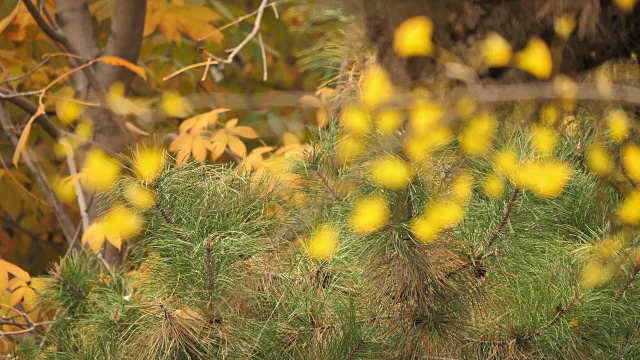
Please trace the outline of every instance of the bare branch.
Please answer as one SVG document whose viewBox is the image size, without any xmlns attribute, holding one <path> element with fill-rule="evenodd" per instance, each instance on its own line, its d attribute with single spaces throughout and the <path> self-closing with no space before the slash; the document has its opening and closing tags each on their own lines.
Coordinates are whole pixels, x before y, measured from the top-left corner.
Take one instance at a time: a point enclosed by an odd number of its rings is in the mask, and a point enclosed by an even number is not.
<svg viewBox="0 0 640 360">
<path fill-rule="evenodd" d="M 30 170 L 36 182 L 45 196 L 47 200 L 52 207 L 54 213 L 59 222 L 66 240 L 71 247 L 74 242 L 73 240 L 75 229 L 67 213 L 62 204 L 56 196 L 46 178 L 46 175 L 41 167 L 37 163 L 32 160 L 28 149 L 26 149 L 22 156 L 24 162 Z M 16 146 L 18 143 L 18 138 L 11 130 L 11 125 L 7 111 L 3 108 L 0 108 L 0 123 L 11 142 Z"/>
</svg>

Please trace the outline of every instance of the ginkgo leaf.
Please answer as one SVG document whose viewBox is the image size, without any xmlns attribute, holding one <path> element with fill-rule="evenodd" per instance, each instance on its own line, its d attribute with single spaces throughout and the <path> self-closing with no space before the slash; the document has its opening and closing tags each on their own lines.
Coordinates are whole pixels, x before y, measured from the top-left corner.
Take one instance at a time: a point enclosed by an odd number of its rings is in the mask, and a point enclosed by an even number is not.
<svg viewBox="0 0 640 360">
<path fill-rule="evenodd" d="M 146 80 L 146 74 L 145 70 L 141 67 L 132 63 L 129 61 L 119 57 L 115 56 L 104 56 L 94 60 L 97 62 L 102 62 L 111 65 L 124 67 Z"/>
<path fill-rule="evenodd" d="M 21 153 L 25 150 L 26 145 L 30 132 L 33 123 L 38 116 L 44 114 L 45 110 L 44 104 L 40 103 L 37 110 L 31 117 L 25 126 L 20 137 L 13 156 L 12 163 L 17 166 Z"/>
<path fill-rule="evenodd" d="M 246 153 L 246 145 L 237 137 L 233 136 L 229 136 L 228 139 L 228 146 L 231 151 L 237 155 L 241 157 L 244 157 Z"/>
</svg>

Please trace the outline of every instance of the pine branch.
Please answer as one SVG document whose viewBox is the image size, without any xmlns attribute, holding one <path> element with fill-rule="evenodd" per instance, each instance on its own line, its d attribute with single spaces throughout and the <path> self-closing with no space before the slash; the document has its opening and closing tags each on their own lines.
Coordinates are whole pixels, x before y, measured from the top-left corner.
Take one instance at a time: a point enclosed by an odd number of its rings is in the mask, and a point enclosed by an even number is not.
<svg viewBox="0 0 640 360">
<path fill-rule="evenodd" d="M 490 248 L 497 239 L 501 233 L 509 218 L 512 213 L 512 210 L 515 203 L 521 192 L 519 188 L 515 187 L 508 203 L 504 214 L 498 226 L 493 234 L 486 244 L 484 248 Z"/>
<path fill-rule="evenodd" d="M 175 227 L 175 223 L 168 214 L 165 209 L 161 206 L 160 200 L 159 196 L 156 202 L 156 208 L 159 212 L 162 217 L 165 221 L 168 226 L 172 229 L 178 238 L 179 239 L 186 242 L 189 242 L 189 239 L 183 235 L 179 233 L 179 232 Z"/>
<path fill-rule="evenodd" d="M 630 287 L 634 281 L 640 271 L 640 263 L 637 263 L 634 267 L 631 274 L 626 280 L 623 286 L 621 287 L 616 296 L 616 300 L 620 300 L 624 295 L 625 293 Z"/>
</svg>

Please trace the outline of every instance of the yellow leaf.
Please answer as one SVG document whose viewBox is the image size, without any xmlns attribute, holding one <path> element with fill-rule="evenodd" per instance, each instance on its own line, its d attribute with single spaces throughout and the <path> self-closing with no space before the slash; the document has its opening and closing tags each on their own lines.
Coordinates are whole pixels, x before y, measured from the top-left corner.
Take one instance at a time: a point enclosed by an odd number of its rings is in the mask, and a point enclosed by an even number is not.
<svg viewBox="0 0 640 360">
<path fill-rule="evenodd" d="M 389 206 L 385 198 L 379 195 L 374 195 L 370 196 L 364 197 L 356 201 L 350 220 L 351 227 L 354 232 L 363 235 L 368 235 L 381 229 L 387 223 L 390 212 Z"/>
<path fill-rule="evenodd" d="M 191 146 L 192 146 L 191 150 L 194 158 L 200 162 L 200 163 L 204 163 L 206 159 L 207 153 L 207 142 L 203 137 L 199 136 L 193 136 L 192 142 Z"/>
<path fill-rule="evenodd" d="M 381 187 L 393 190 L 400 190 L 407 186 L 413 177 L 411 166 L 399 157 L 390 155 L 377 159 L 371 164 L 370 177 L 373 182 Z"/>
<path fill-rule="evenodd" d="M 185 99 L 177 92 L 172 90 L 164 92 L 161 102 L 161 110 L 165 115 L 173 117 L 185 117 L 191 113 L 192 109 L 190 103 Z"/>
<path fill-rule="evenodd" d="M 514 175 L 514 181 L 517 186 L 523 189 L 530 190 L 539 196 L 545 198 L 555 198 L 561 193 L 571 177 L 571 168 L 566 162 L 554 161 L 545 162 L 532 162 L 526 163 L 518 167 Z"/>
<path fill-rule="evenodd" d="M 252 128 L 251 127 L 243 126 L 237 126 L 233 128 L 232 133 L 235 135 L 246 138 L 250 139 L 254 139 L 259 137 L 258 133 Z"/>
<path fill-rule="evenodd" d="M 208 148 L 211 153 L 210 158 L 212 159 L 210 160 L 215 160 L 219 158 L 224 152 L 227 146 L 227 144 L 226 137 L 224 142 L 213 142 L 208 145 Z"/>
<path fill-rule="evenodd" d="M 130 239 L 136 236 L 142 229 L 142 220 L 137 213 L 124 206 L 116 206 L 101 217 L 100 221 L 103 225 L 107 240 L 110 242 L 120 250 L 121 241 Z"/>
<path fill-rule="evenodd" d="M 54 191 L 56 195 L 62 203 L 68 204 L 72 204 L 76 202 L 76 194 L 73 181 L 70 181 L 70 179 L 63 179 L 56 177 L 52 185 Z"/>
<path fill-rule="evenodd" d="M 246 155 L 246 146 L 238 137 L 234 136 L 229 136 L 228 139 L 228 146 L 231 151 L 237 155 L 242 158 Z"/>
<path fill-rule="evenodd" d="M 564 39 L 568 39 L 571 34 L 574 30 L 576 26 L 576 22 L 575 17 L 571 14 L 566 14 L 562 16 L 554 19 L 554 29 L 557 34 Z"/>
<path fill-rule="evenodd" d="M 146 74 L 145 70 L 141 67 L 132 63 L 129 61 L 119 57 L 115 56 L 102 56 L 94 61 L 106 63 L 110 65 L 124 67 L 134 73 L 140 76 L 146 80 Z"/>
<path fill-rule="evenodd" d="M 618 215 L 623 222 L 627 224 L 635 226 L 640 225 L 640 189 L 635 189 L 628 193 L 618 209 Z"/>
<path fill-rule="evenodd" d="M 480 156 L 489 152 L 492 146 L 494 137 L 498 127 L 497 121 L 489 114 L 485 113 L 476 116 L 469 120 L 459 135 L 459 140 L 460 146 L 464 153 L 471 156 Z"/>
<path fill-rule="evenodd" d="M 512 55 L 512 48 L 508 41 L 498 34 L 494 32 L 490 32 L 485 39 L 482 49 L 485 62 L 488 67 L 502 67 L 506 66 L 510 63 Z"/>
<path fill-rule="evenodd" d="M 555 148 L 559 140 L 559 136 L 555 130 L 551 128 L 543 126 L 534 126 L 531 131 L 531 137 L 532 141 L 535 151 L 541 155 L 548 156 L 552 155 Z"/>
<path fill-rule="evenodd" d="M 362 108 L 351 106 L 344 108 L 340 115 L 341 122 L 345 129 L 350 132 L 356 134 L 360 135 L 366 133 L 370 130 L 371 126 L 371 122 L 368 115 Z"/>
<path fill-rule="evenodd" d="M 0 267 L 1 267 L 10 274 L 11 274 L 17 278 L 21 279 L 24 281 L 29 281 L 31 278 L 29 274 L 21 268 L 20 267 L 0 258 Z M 1 288 L 0 288 L 1 291 L 3 289 Z"/>
<path fill-rule="evenodd" d="M 608 135 L 615 143 L 620 143 L 627 139 L 629 132 L 629 121 L 624 111 L 620 110 L 611 111 L 608 115 L 607 123 L 609 131 Z"/>
<path fill-rule="evenodd" d="M 21 301 L 24 295 L 26 290 L 26 286 L 22 286 L 14 290 L 11 294 L 9 301 L 9 306 L 13 307 Z"/>
<path fill-rule="evenodd" d="M 82 178 L 81 176 L 83 186 L 93 191 L 104 191 L 109 189 L 112 185 L 120 176 L 121 165 L 115 160 L 98 148 L 92 148 L 87 153 L 82 171 Z"/>
<path fill-rule="evenodd" d="M 141 210 L 146 210 L 150 208 L 156 204 L 157 195 L 151 190 L 140 184 L 135 182 L 128 182 L 124 187 L 124 195 L 128 203 L 134 207 Z"/>
<path fill-rule="evenodd" d="M 193 136 L 188 133 L 184 133 L 179 136 L 174 140 L 172 142 L 169 147 L 169 151 L 177 152 L 176 157 L 176 162 L 179 166 L 184 163 L 188 160 L 191 153 L 193 138 Z"/>
<path fill-rule="evenodd" d="M 551 74 L 553 65 L 551 53 L 546 43 L 542 39 L 535 37 L 530 40 L 525 48 L 516 54 L 515 61 L 516 66 L 522 70 L 528 72 L 541 80 L 549 78 Z"/>
<path fill-rule="evenodd" d="M 225 129 L 228 131 L 232 131 L 232 130 L 237 124 L 239 120 L 236 118 L 235 118 L 228 120 L 225 124 Z"/>
<path fill-rule="evenodd" d="M 505 188 L 503 179 L 499 175 L 495 174 L 490 174 L 484 179 L 483 186 L 483 192 L 488 196 L 493 199 L 499 198 L 503 195 Z"/>
<path fill-rule="evenodd" d="M 622 163 L 627 175 L 637 183 L 640 183 L 640 147 L 634 143 L 628 143 L 623 147 L 622 152 Z"/>
<path fill-rule="evenodd" d="M 309 256 L 314 259 L 319 260 L 330 260 L 335 254 L 337 252 L 339 232 L 329 225 L 321 225 L 313 233 L 306 243 L 306 249 Z"/>
<path fill-rule="evenodd" d="M 626 12 L 630 13 L 633 9 L 635 7 L 637 0 L 614 0 L 614 3 L 621 9 Z"/>
<path fill-rule="evenodd" d="M 431 20 L 424 16 L 418 16 L 407 19 L 397 27 L 394 34 L 393 47 L 396 54 L 402 57 L 421 56 L 427 56 L 432 53 L 433 45 L 432 40 L 433 28 L 433 24 Z"/>
<path fill-rule="evenodd" d="M 32 125 L 36 118 L 41 115 L 45 113 L 45 108 L 43 103 L 40 103 L 38 107 L 36 112 L 32 115 L 27 123 L 24 128 L 20 137 L 13 156 L 12 163 L 17 167 L 20 155 L 24 150 L 25 152 L 26 143 L 28 139 Z"/>
<path fill-rule="evenodd" d="M 137 151 L 134 157 L 134 171 L 137 177 L 148 184 L 153 183 L 162 170 L 164 166 L 165 157 L 162 149 L 155 147 L 147 148 L 149 147 L 144 147 Z"/>
<path fill-rule="evenodd" d="M 0 291 L 4 291 L 7 287 L 8 283 L 8 273 L 7 269 L 2 265 L 4 264 L 0 264 Z"/>
<path fill-rule="evenodd" d="M 89 226 L 85 231 L 81 239 L 82 245 L 86 245 L 88 241 L 90 246 L 90 247 L 93 252 L 96 253 L 98 252 L 104 243 L 106 236 L 104 227 L 102 223 L 98 221 L 96 221 Z"/>
<path fill-rule="evenodd" d="M 394 134 L 398 130 L 402 124 L 404 120 L 404 116 L 400 111 L 392 109 L 383 109 L 378 114 L 376 126 L 378 130 L 382 135 L 387 136 Z"/>
<path fill-rule="evenodd" d="M 358 137 L 354 136 L 345 136 L 338 141 L 336 145 L 336 159 L 339 164 L 343 166 L 350 163 L 365 154 L 367 147 L 366 143 Z"/>
<path fill-rule="evenodd" d="M 458 175 L 453 182 L 452 188 L 452 192 L 453 198 L 457 201 L 461 203 L 467 203 L 471 199 L 473 192 L 474 177 L 469 171 L 464 171 Z"/>
<path fill-rule="evenodd" d="M 429 219 L 423 216 L 411 220 L 409 228 L 414 237 L 420 241 L 424 243 L 431 243 L 436 240 L 437 236 L 442 229 L 440 228 Z"/>
<path fill-rule="evenodd" d="M 368 107 L 378 107 L 390 98 L 393 94 L 393 87 L 385 69 L 378 65 L 373 65 L 366 70 L 364 74 L 361 88 L 362 98 L 362 103 Z"/>
<path fill-rule="evenodd" d="M 604 176 L 609 174 L 613 169 L 613 163 L 611 157 L 606 148 L 602 145 L 598 144 L 594 144 L 588 148 L 586 155 L 586 159 L 589 170 L 595 174 L 599 176 Z"/>
</svg>

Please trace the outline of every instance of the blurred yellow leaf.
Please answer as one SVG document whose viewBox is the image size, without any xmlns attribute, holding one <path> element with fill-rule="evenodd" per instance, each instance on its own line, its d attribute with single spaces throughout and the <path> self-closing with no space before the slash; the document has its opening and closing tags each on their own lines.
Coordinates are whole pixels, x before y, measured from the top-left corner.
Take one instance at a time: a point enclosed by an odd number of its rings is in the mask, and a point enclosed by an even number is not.
<svg viewBox="0 0 640 360">
<path fill-rule="evenodd" d="M 433 28 L 433 24 L 431 20 L 424 16 L 418 16 L 407 19 L 397 27 L 394 34 L 393 45 L 394 50 L 400 57 L 423 56 L 427 56 L 432 53 L 433 45 L 432 40 Z"/>
<path fill-rule="evenodd" d="M 551 74 L 553 66 L 551 53 L 546 43 L 542 39 L 535 37 L 530 39 L 526 47 L 521 51 L 516 54 L 515 61 L 516 66 L 542 80 L 548 78 Z"/>
<path fill-rule="evenodd" d="M 483 44 L 482 50 L 485 62 L 488 67 L 502 67 L 506 66 L 510 63 L 512 55 L 512 48 L 508 41 L 498 34 L 494 32 L 490 32 L 487 36 Z"/>
</svg>

